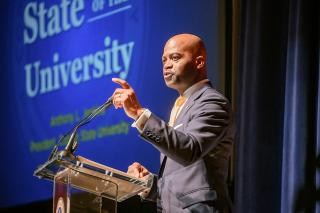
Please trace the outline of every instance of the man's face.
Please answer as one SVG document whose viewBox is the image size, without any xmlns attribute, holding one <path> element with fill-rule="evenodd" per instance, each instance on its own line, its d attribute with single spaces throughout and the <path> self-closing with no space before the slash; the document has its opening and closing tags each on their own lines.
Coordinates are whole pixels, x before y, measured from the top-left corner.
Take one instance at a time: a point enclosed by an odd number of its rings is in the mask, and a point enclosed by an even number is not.
<svg viewBox="0 0 320 213">
<path fill-rule="evenodd" d="M 164 48 L 163 56 L 162 56 L 164 80 L 165 80 L 167 86 L 176 90 L 180 93 L 183 93 L 187 88 L 193 84 L 197 76 L 197 72 L 195 60 L 190 45 L 184 39 L 176 38 L 171 38 L 166 44 Z"/>
</svg>

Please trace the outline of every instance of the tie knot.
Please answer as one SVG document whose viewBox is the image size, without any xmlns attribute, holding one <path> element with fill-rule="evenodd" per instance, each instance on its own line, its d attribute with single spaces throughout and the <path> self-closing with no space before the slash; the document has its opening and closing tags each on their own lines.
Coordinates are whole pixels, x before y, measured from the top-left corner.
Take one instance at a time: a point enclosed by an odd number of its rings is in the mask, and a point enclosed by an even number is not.
<svg viewBox="0 0 320 213">
<path fill-rule="evenodd" d="M 184 96 L 180 96 L 176 99 L 175 106 L 180 107 L 185 103 L 186 99 Z"/>
</svg>

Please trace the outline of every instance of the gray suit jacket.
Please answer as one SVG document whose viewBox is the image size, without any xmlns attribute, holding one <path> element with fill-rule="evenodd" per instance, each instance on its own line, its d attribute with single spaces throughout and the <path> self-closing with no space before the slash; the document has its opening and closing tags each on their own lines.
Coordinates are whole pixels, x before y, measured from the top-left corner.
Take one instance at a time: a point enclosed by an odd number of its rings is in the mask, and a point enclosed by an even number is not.
<svg viewBox="0 0 320 213">
<path fill-rule="evenodd" d="M 165 155 L 167 159 L 162 176 L 157 182 L 158 190 L 157 189 L 158 203 L 165 212 L 188 212 L 194 208 L 199 212 L 211 212 L 212 209 L 201 210 L 201 208 L 213 207 L 215 209 L 227 209 L 230 204 L 227 188 L 228 161 L 229 161 L 234 135 L 232 114 L 230 105 L 226 98 L 211 87 L 210 84 L 206 84 L 190 96 L 176 120 L 173 127 L 168 126 L 167 123 L 152 114 L 143 129 L 141 136 L 156 147 L 161 153 L 161 159 Z"/>
</svg>

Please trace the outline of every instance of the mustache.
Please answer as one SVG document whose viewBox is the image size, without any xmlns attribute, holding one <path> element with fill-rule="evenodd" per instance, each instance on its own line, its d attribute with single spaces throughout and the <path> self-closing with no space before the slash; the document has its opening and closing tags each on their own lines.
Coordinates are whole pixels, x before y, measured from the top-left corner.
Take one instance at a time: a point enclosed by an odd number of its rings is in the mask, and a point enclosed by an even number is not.
<svg viewBox="0 0 320 213">
<path fill-rule="evenodd" d="M 174 75 L 175 73 L 175 71 L 173 70 L 166 70 L 162 73 L 165 75 L 170 74 Z"/>
</svg>

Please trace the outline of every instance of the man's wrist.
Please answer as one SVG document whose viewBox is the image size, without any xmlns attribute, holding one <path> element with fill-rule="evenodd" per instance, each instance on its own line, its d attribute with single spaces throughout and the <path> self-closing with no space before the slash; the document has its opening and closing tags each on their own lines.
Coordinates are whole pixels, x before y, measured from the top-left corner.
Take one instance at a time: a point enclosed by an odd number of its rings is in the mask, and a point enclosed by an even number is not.
<svg viewBox="0 0 320 213">
<path fill-rule="evenodd" d="M 135 117 L 134 118 L 135 121 L 137 121 L 141 115 L 142 115 L 145 110 L 145 108 L 141 108 L 137 110 L 137 113 Z"/>
<path fill-rule="evenodd" d="M 143 110 L 139 117 L 137 117 L 137 118 L 133 124 L 130 126 L 137 128 L 141 133 L 143 129 L 145 124 L 150 117 L 151 115 L 151 111 L 145 108 L 143 108 Z"/>
</svg>

